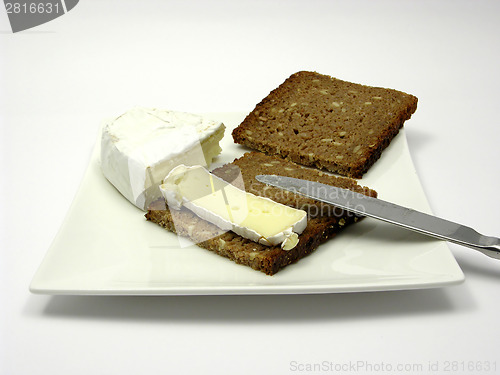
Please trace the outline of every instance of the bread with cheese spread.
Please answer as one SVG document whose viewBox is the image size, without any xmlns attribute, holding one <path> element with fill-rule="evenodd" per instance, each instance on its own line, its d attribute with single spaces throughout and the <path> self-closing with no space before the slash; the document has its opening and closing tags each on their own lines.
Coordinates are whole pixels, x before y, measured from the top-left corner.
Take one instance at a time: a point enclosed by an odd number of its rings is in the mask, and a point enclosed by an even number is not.
<svg viewBox="0 0 500 375">
<path fill-rule="evenodd" d="M 188 237 L 200 247 L 210 250 L 235 262 L 263 272 L 268 275 L 274 275 L 281 269 L 297 261 L 315 250 L 328 239 L 333 237 L 346 226 L 359 220 L 359 217 L 352 214 L 301 196 L 262 184 L 255 179 L 256 175 L 270 173 L 311 180 L 352 190 L 359 193 L 375 197 L 376 192 L 368 188 L 362 187 L 352 179 L 334 176 L 316 169 L 304 167 L 278 157 L 250 151 L 240 158 L 213 171 L 214 174 L 229 182 L 242 181 L 246 190 L 260 196 L 264 196 L 286 205 L 306 210 L 308 217 L 306 229 L 300 234 L 298 244 L 290 250 L 284 250 L 279 246 L 266 246 L 242 237 L 232 232 L 223 231 L 214 225 L 202 219 L 187 209 L 169 210 L 163 199 L 154 201 L 146 215 L 147 220 L 154 222 L 180 236 Z"/>
</svg>

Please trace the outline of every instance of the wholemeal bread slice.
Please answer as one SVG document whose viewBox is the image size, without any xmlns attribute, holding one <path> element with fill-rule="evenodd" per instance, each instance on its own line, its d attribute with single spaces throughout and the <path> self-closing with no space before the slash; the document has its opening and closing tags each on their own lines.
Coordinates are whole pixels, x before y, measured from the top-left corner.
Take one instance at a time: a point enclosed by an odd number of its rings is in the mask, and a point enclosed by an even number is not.
<svg viewBox="0 0 500 375">
<path fill-rule="evenodd" d="M 391 89 L 367 86 L 348 82 L 313 72 L 302 71 L 292 75 L 258 104 L 255 108 L 232 133 L 235 142 L 266 153 L 275 154 L 301 164 L 321 168 L 349 177 L 360 178 L 372 166 L 400 129 L 416 110 L 418 100 L 415 96 Z"/>
<path fill-rule="evenodd" d="M 187 209 L 175 210 L 169 210 L 162 199 L 153 203 L 146 215 L 147 220 L 154 222 L 165 228 L 182 236 L 189 238 L 200 247 L 210 250 L 237 263 L 245 265 L 270 275 L 274 274 L 284 267 L 295 262 L 313 251 L 322 243 L 333 236 L 348 225 L 358 220 L 357 216 L 349 213 L 301 196 L 262 184 L 255 179 L 255 175 L 271 173 L 312 180 L 349 189 L 370 196 L 376 196 L 376 192 L 370 189 L 359 186 L 354 180 L 329 175 L 318 170 L 304 167 L 277 157 L 255 152 L 246 154 L 242 157 L 213 171 L 218 176 L 231 183 L 238 181 L 237 185 L 243 183 L 247 191 L 260 196 L 265 196 L 283 204 L 298 208 L 305 209 L 308 214 L 308 221 L 306 229 L 299 235 L 299 244 L 291 250 L 284 250 L 279 246 L 266 246 L 244 238 L 232 232 L 224 232 L 214 225 L 203 220 Z"/>
</svg>

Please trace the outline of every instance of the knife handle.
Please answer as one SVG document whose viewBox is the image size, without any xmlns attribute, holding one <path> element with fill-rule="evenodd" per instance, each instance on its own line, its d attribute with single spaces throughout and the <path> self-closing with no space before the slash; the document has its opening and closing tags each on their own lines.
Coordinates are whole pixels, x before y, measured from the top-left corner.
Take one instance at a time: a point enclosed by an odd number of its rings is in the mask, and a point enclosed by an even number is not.
<svg viewBox="0 0 500 375">
<path fill-rule="evenodd" d="M 484 236 L 485 241 L 479 241 L 485 243 L 490 243 L 488 244 L 482 245 L 478 245 L 470 243 L 464 245 L 479 251 L 488 256 L 495 259 L 499 259 L 500 261 L 500 239 L 495 237 L 488 237 Z"/>
<path fill-rule="evenodd" d="M 483 254 L 495 259 L 500 260 L 500 238 L 483 235 L 470 227 L 456 223 L 420 212 L 408 208 L 408 215 L 411 216 L 412 214 L 420 218 L 426 218 L 430 226 L 434 226 L 434 229 L 441 228 L 440 231 L 433 231 L 409 226 L 399 223 L 392 223 L 402 226 L 420 233 L 428 235 L 476 250 L 482 252 Z"/>
</svg>

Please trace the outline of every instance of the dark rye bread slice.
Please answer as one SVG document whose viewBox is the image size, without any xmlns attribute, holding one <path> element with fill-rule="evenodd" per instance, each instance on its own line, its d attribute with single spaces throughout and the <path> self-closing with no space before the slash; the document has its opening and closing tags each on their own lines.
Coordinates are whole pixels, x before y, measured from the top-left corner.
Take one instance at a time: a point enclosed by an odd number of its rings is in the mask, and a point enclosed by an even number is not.
<svg viewBox="0 0 500 375">
<path fill-rule="evenodd" d="M 281 189 L 269 187 L 257 181 L 254 177 L 259 174 L 271 173 L 303 178 L 350 189 L 357 192 L 376 197 L 376 192 L 360 186 L 353 180 L 339 177 L 335 177 L 314 169 L 306 168 L 280 158 L 255 152 L 246 154 L 242 157 L 213 171 L 213 173 L 229 182 L 234 182 L 239 187 L 242 179 L 247 190 L 257 195 L 269 197 L 281 203 L 297 207 L 305 207 L 308 214 L 308 221 L 306 229 L 299 236 L 299 244 L 289 251 L 282 250 L 280 246 L 268 247 L 244 238 L 232 232 L 224 232 L 212 224 L 203 220 L 188 210 L 171 211 L 166 207 L 163 199 L 154 202 L 145 216 L 150 221 L 154 222 L 167 229 L 178 234 L 189 238 L 200 247 L 210 250 L 235 262 L 263 272 L 269 275 L 273 275 L 286 266 L 297 261 L 306 255 L 312 252 L 322 243 L 333 236 L 348 225 L 358 220 L 356 216 L 340 210 L 320 209 L 327 205 L 320 205 L 315 201 L 287 192 L 282 193 Z"/>
<path fill-rule="evenodd" d="M 417 97 L 391 89 L 367 86 L 348 82 L 313 72 L 302 71 L 292 75 L 258 104 L 255 108 L 232 133 L 235 142 L 266 153 L 275 154 L 301 164 L 321 168 L 349 177 L 360 178 L 372 166 L 400 129 L 416 110 Z"/>
</svg>

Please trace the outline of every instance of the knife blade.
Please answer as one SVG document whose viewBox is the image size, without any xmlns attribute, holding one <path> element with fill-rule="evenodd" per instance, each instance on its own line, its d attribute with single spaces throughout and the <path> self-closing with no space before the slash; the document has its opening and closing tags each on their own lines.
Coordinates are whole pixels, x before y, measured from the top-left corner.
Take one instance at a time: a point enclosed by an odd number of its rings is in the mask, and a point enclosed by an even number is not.
<svg viewBox="0 0 500 375">
<path fill-rule="evenodd" d="M 256 179 L 263 183 L 312 198 L 341 208 L 359 215 L 370 217 L 387 222 L 433 237 L 468 247 L 477 250 L 490 257 L 500 260 L 500 238 L 487 236 L 481 234 L 469 227 L 431 215 L 376 198 L 370 197 L 348 190 L 312 181 L 283 176 L 271 175 L 257 175 Z"/>
</svg>

